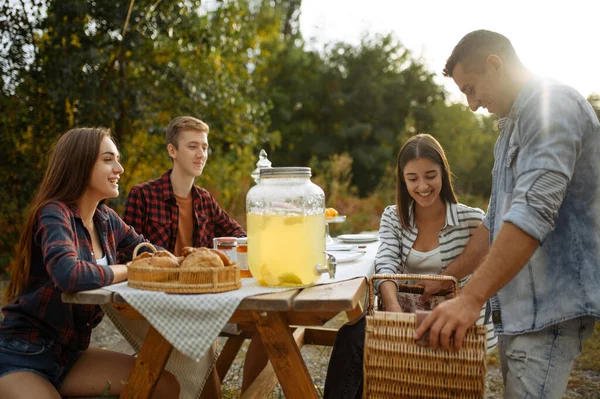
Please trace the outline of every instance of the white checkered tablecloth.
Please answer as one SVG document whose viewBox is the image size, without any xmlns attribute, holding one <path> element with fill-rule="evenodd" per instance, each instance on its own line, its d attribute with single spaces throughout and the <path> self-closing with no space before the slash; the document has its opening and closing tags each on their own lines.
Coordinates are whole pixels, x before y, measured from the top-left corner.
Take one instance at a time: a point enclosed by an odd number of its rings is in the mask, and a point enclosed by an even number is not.
<svg viewBox="0 0 600 399">
<path fill-rule="evenodd" d="M 263 287 L 254 279 L 242 279 L 242 287 L 237 290 L 213 294 L 170 294 L 159 292 L 135 289 L 127 286 L 126 282 L 104 287 L 109 290 L 120 294 L 124 300 L 144 316 L 153 327 L 175 348 L 183 354 L 197 361 L 201 359 L 222 330 L 240 303 L 245 297 L 289 290 L 294 288 L 281 288 Z M 367 246 L 367 253 L 362 257 L 354 261 L 337 265 L 336 279 L 330 279 L 327 274 L 322 275 L 317 284 L 324 284 L 342 281 L 361 276 L 369 277 L 373 272 L 373 262 L 378 245 L 374 243 Z"/>
</svg>

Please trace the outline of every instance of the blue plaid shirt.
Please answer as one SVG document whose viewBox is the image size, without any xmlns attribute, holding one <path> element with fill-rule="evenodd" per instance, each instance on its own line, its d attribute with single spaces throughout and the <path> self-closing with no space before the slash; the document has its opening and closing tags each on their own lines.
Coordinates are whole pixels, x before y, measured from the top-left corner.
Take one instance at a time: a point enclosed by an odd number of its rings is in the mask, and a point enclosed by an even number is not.
<svg viewBox="0 0 600 399">
<path fill-rule="evenodd" d="M 34 231 L 31 268 L 28 281 L 17 298 L 3 308 L 5 318 L 0 326 L 0 333 L 5 336 L 17 337 L 34 342 L 40 337 L 53 339 L 57 343 L 56 348 L 59 361 L 65 361 L 71 351 L 86 349 L 89 345 L 91 330 L 101 321 L 103 314 L 99 306 L 63 303 L 61 299 L 62 292 L 74 292 L 98 288 L 109 285 L 113 282 L 114 275 L 110 267 L 98 265 L 92 253 L 91 237 L 84 225 L 77 206 L 54 201 L 41 208 L 37 216 L 37 224 Z M 117 250 L 131 252 L 144 238 L 123 222 L 113 210 L 103 204 L 96 209 L 94 223 L 109 265 L 116 263 Z"/>
</svg>

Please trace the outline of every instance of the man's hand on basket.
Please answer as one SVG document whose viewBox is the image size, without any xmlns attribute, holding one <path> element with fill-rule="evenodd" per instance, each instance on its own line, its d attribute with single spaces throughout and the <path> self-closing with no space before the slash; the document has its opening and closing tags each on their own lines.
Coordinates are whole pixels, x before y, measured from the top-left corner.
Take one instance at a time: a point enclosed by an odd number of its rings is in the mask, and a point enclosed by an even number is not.
<svg viewBox="0 0 600 399">
<path fill-rule="evenodd" d="M 425 303 L 434 295 L 443 290 L 451 290 L 453 285 L 452 281 L 442 281 L 424 280 L 420 280 L 415 284 L 424 288 L 424 292 L 420 298 L 421 303 Z M 452 299 L 454 296 L 453 292 L 445 297 L 445 299 Z"/>
<path fill-rule="evenodd" d="M 435 349 L 439 347 L 448 350 L 452 348 L 452 338 L 455 351 L 461 349 L 467 329 L 473 326 L 479 317 L 482 306 L 469 296 L 460 295 L 455 298 L 444 302 L 438 305 L 416 330 L 413 337 L 418 341 L 429 329 L 429 345 Z"/>
</svg>

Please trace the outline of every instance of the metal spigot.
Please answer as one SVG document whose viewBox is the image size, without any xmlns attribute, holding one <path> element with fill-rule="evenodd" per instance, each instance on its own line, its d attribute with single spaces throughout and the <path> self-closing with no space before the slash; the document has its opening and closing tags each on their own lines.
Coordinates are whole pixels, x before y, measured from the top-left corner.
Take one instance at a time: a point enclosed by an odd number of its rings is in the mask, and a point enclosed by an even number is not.
<svg viewBox="0 0 600 399">
<path fill-rule="evenodd" d="M 336 272 L 337 265 L 337 261 L 334 255 L 326 251 L 323 252 L 327 255 L 327 264 L 324 266 L 320 265 L 322 264 L 317 264 L 316 267 L 317 273 L 321 274 L 326 272 L 328 273 L 330 278 L 334 280 Z"/>
</svg>

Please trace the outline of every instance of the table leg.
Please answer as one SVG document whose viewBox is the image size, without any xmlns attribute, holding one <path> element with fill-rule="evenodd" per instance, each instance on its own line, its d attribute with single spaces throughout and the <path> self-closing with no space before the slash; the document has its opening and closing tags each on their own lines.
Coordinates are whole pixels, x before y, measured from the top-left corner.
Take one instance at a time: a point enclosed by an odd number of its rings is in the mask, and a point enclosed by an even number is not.
<svg viewBox="0 0 600 399">
<path fill-rule="evenodd" d="M 260 399 L 268 397 L 272 392 L 278 382 L 277 377 L 271 362 L 268 362 L 266 367 L 262 371 L 251 385 L 241 395 L 240 399 Z M 301 349 L 304 344 L 305 334 L 305 327 L 299 327 L 294 331 L 293 336 L 298 347 Z"/>
<path fill-rule="evenodd" d="M 229 369 L 245 340 L 245 337 L 229 337 L 222 350 L 217 360 L 215 367 L 218 373 L 219 380 L 223 382 Z"/>
<path fill-rule="evenodd" d="M 226 342 L 205 384 L 201 393 L 200 399 L 213 399 L 222 397 L 222 389 L 221 385 L 228 371 L 245 339 L 242 335 L 239 337 L 229 337 Z"/>
<path fill-rule="evenodd" d="M 142 347 L 136 360 L 134 368 L 131 373 L 124 391 L 120 395 L 120 399 L 146 399 L 150 397 L 162 373 L 173 348 L 171 344 L 166 341 L 154 327 L 150 326 Z"/>
<path fill-rule="evenodd" d="M 204 386 L 201 394 L 200 399 L 222 399 L 222 394 L 221 381 L 219 380 L 219 376 L 215 367 L 213 367 L 207 380 Z"/>
<path fill-rule="evenodd" d="M 317 392 L 288 324 L 285 314 L 277 312 L 252 312 L 256 322 L 256 327 L 260 334 L 261 338 L 273 367 L 287 399 L 299 399 L 318 398 Z"/>
</svg>

